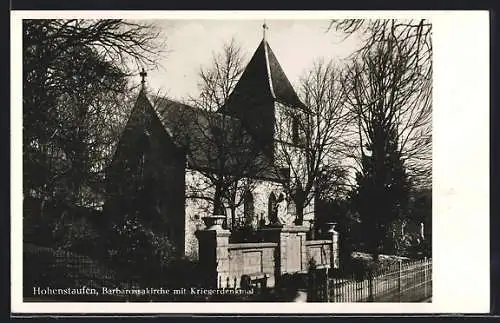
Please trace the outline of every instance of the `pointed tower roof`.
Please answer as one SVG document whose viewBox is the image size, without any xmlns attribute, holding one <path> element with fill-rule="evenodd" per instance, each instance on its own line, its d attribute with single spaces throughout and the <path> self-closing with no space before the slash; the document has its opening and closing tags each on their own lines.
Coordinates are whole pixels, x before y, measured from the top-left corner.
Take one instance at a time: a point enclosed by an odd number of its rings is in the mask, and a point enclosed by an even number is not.
<svg viewBox="0 0 500 323">
<path fill-rule="evenodd" d="M 284 72 L 270 46 L 265 38 L 265 31 L 264 36 L 240 78 L 229 98 L 224 109 L 226 111 L 233 111 L 241 102 L 249 99 L 259 101 L 265 101 L 270 99 L 291 107 L 300 109 L 309 112 L 310 110 L 302 103 Z"/>
</svg>

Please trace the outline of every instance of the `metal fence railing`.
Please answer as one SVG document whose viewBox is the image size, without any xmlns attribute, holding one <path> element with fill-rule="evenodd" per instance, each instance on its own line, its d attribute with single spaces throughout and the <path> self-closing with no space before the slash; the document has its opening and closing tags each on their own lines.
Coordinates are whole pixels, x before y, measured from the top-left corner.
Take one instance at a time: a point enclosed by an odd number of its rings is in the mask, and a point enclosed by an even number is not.
<svg viewBox="0 0 500 323">
<path fill-rule="evenodd" d="M 327 272 L 316 270 L 315 277 L 316 275 L 315 284 L 311 285 L 309 289 L 310 297 L 316 301 L 329 302 L 420 302 L 431 298 L 432 294 L 432 259 L 423 259 L 404 263 L 401 262 L 380 272 L 376 272 L 362 279 L 348 278 L 340 278 L 328 277 Z"/>
</svg>

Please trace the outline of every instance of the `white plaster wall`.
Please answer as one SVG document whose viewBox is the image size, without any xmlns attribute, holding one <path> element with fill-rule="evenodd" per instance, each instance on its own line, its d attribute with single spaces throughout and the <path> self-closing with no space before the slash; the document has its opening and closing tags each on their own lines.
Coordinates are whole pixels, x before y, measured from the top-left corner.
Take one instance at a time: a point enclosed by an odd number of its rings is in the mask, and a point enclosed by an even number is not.
<svg viewBox="0 0 500 323">
<path fill-rule="evenodd" d="M 254 219 L 253 224 L 256 228 L 258 223 L 262 216 L 265 219 L 268 224 L 268 203 L 269 197 L 272 191 L 275 191 L 276 198 L 282 190 L 283 190 L 281 184 L 275 182 L 262 180 L 253 180 L 251 185 L 252 187 L 252 193 L 254 201 Z M 242 202 L 236 209 L 236 219 L 244 219 L 244 206 Z M 228 208 L 227 212 L 228 220 L 229 225 L 230 223 L 230 211 Z M 241 199 L 240 193 L 237 197 L 237 201 Z"/>
<path fill-rule="evenodd" d="M 201 196 L 209 198 L 213 198 L 214 188 L 208 185 L 209 181 L 203 174 L 198 171 L 187 169 L 185 178 L 186 182 L 185 217 L 186 224 L 185 227 L 185 255 L 194 259 L 198 258 L 198 241 L 195 235 L 196 230 L 204 228 L 203 217 L 212 214 L 213 208 L 212 203 L 202 198 L 193 198 L 190 196 Z M 272 191 L 277 197 L 283 189 L 281 184 L 275 182 L 262 180 L 253 180 L 252 185 L 252 193 L 254 200 L 254 219 L 253 224 L 257 227 L 258 221 L 263 216 L 268 224 L 268 200 Z M 243 202 L 236 210 L 236 218 L 243 219 L 244 215 L 244 209 Z M 225 209 L 229 226 L 231 223 L 231 217 L 230 209 Z M 236 197 L 239 200 L 241 196 Z"/>
<path fill-rule="evenodd" d="M 266 220 L 266 224 L 269 224 L 268 217 L 268 203 L 271 192 L 274 192 L 275 196 L 278 197 L 279 193 L 283 191 L 281 184 L 269 181 L 258 180 L 255 184 L 255 188 L 253 193 L 254 197 L 255 214 L 258 220 L 262 217 Z"/>
<path fill-rule="evenodd" d="M 266 220 L 266 224 L 270 223 L 269 222 L 268 207 L 270 194 L 273 192 L 277 198 L 282 191 L 283 193 L 283 186 L 279 183 L 274 182 L 270 181 L 260 180 L 256 180 L 254 183 L 254 188 L 252 192 L 254 200 L 254 213 L 255 217 L 254 222 L 255 226 L 262 217 Z M 314 199 L 312 199 L 310 203 L 305 207 L 304 212 L 304 220 L 307 221 L 314 219 Z M 244 209 L 242 204 L 237 208 L 236 217 L 242 219 L 244 215 Z M 289 204 L 289 213 L 295 213 L 293 202 L 292 200 Z"/>
</svg>

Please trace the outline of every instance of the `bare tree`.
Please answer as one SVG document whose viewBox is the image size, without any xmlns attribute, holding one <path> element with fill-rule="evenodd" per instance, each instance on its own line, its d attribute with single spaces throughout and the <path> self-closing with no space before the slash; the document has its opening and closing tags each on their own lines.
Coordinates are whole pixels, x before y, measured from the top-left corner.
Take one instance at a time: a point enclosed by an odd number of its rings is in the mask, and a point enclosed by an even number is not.
<svg viewBox="0 0 500 323">
<path fill-rule="evenodd" d="M 426 19 L 415 20 L 411 19 L 406 20 L 384 19 L 371 20 L 365 19 L 350 19 L 346 20 L 332 20 L 328 30 L 332 29 L 346 33 L 346 38 L 355 35 L 359 36 L 362 41 L 362 46 L 351 55 L 354 56 L 365 55 L 382 42 L 386 42 L 389 39 L 403 43 L 408 49 L 407 54 L 409 57 L 409 65 L 422 72 L 429 79 L 432 73 L 432 24 Z"/>
<path fill-rule="evenodd" d="M 353 63 L 348 71 L 346 92 L 350 93 L 349 100 L 351 107 L 357 107 L 356 115 L 364 120 L 358 120 L 358 144 L 363 147 L 362 133 L 366 134 L 369 130 L 363 125 L 372 117 L 365 113 L 361 114 L 361 106 L 367 107 L 377 105 L 385 107 L 384 126 L 396 128 L 399 150 L 413 184 L 420 187 L 429 187 L 431 176 L 431 149 L 432 133 L 431 129 L 432 91 L 432 26 L 429 21 L 422 19 L 418 21 L 410 20 L 332 20 L 330 27 L 346 33 L 346 37 L 356 35 L 363 39 L 363 44 L 352 56 Z M 362 149 L 358 155 L 362 156 Z"/>
<path fill-rule="evenodd" d="M 391 223 L 403 215 L 408 204 L 409 192 L 414 187 L 428 185 L 431 175 L 431 116 L 432 110 L 431 93 L 432 89 L 430 76 L 431 66 L 430 56 L 425 57 L 419 47 L 420 36 L 409 33 L 415 28 L 419 31 L 425 26 L 422 21 L 419 28 L 392 20 L 368 23 L 368 30 L 373 33 L 364 47 L 360 50 L 361 55 L 353 57 L 352 63 L 347 67 L 342 84 L 347 98 L 346 103 L 354 117 L 353 129 L 357 134 L 357 151 L 356 158 L 359 164 L 359 171 L 357 175 L 358 186 L 354 196 L 366 228 L 370 232 L 372 253 L 377 254 L 382 250 L 389 251 L 391 242 L 388 233 Z M 353 26 L 364 26 L 362 22 L 352 22 Z"/>
<path fill-rule="evenodd" d="M 127 93 L 131 85 L 128 79 L 135 69 L 134 65 L 154 66 L 162 45 L 158 40 L 159 33 L 153 26 L 138 24 L 117 19 L 107 20 L 23 20 L 23 163 L 24 179 L 23 192 L 25 197 L 33 197 L 41 202 L 38 210 L 29 210 L 26 214 L 43 214 L 46 201 L 59 202 L 67 206 L 92 206 L 103 185 L 102 167 L 111 157 L 108 147 L 117 137 L 116 125 L 123 124 L 128 111 L 126 107 Z"/>
<path fill-rule="evenodd" d="M 256 183 L 254 178 L 262 174 L 268 164 L 259 147 L 238 119 L 219 112 L 226 102 L 244 70 L 244 54 L 234 38 L 223 45 L 222 52 L 214 53 L 210 66 L 200 68 L 199 95 L 187 101 L 196 109 L 191 111 L 191 133 L 189 143 L 193 167 L 203 175 L 192 187 L 188 187 L 188 197 L 207 200 L 214 214 L 225 214 L 228 209 L 233 227 L 237 222 L 236 209 L 244 202 L 245 192 L 252 191 Z"/>
<path fill-rule="evenodd" d="M 195 98 L 190 99 L 196 106 L 209 111 L 218 111 L 223 107 L 232 91 L 237 83 L 244 69 L 245 56 L 240 46 L 234 38 L 229 41 L 224 44 L 221 52 L 213 53 L 211 62 L 209 66 L 201 67 L 199 73 L 199 81 L 198 85 L 199 91 L 199 95 Z"/>
<path fill-rule="evenodd" d="M 193 160 L 194 167 L 202 174 L 204 183 L 202 187 L 213 188 L 213 195 L 210 191 L 198 192 L 212 203 L 214 214 L 224 214 L 229 209 L 232 226 L 237 225 L 236 209 L 244 202 L 245 192 L 253 190 L 256 184 L 255 178 L 262 174 L 269 165 L 258 146 L 242 125 L 240 121 L 224 114 L 214 113 L 208 113 L 202 109 L 198 115 L 202 122 L 196 122 L 193 128 L 202 135 L 190 141 L 190 150 L 195 152 L 197 160 Z M 196 166 L 204 164 L 208 167 L 196 167 Z"/>
<path fill-rule="evenodd" d="M 296 223 L 302 224 L 305 209 L 314 197 L 326 198 L 340 193 L 343 187 L 345 189 L 347 175 L 342 161 L 348 147 L 345 143 L 344 137 L 347 132 L 349 123 L 349 114 L 343 102 L 346 98 L 340 83 L 341 72 L 330 62 L 318 61 L 303 78 L 301 92 L 305 104 L 311 111 L 297 113 L 296 110 L 288 109 L 286 117 L 292 122 L 288 127 L 278 124 L 277 131 L 279 144 L 277 154 L 279 162 L 277 165 L 289 168 L 291 181 L 288 190 L 295 203 L 297 216 Z"/>
</svg>

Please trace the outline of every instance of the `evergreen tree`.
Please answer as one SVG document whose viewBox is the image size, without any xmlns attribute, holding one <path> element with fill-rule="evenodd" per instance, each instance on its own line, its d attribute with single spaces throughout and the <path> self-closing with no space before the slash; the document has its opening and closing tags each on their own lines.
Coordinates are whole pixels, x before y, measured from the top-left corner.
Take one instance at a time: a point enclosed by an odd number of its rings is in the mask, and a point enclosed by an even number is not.
<svg viewBox="0 0 500 323">
<path fill-rule="evenodd" d="M 370 145 L 366 145 L 367 153 L 362 154 L 362 169 L 356 176 L 358 186 L 353 196 L 353 200 L 361 218 L 365 245 L 375 258 L 382 252 L 394 252 L 394 238 L 391 225 L 395 220 L 403 216 L 408 203 L 409 183 L 402 159 L 398 149 L 393 130 L 388 130 L 376 125 Z"/>
<path fill-rule="evenodd" d="M 396 218 L 409 216 L 408 207 L 410 184 L 412 190 L 428 183 L 431 173 L 430 161 L 431 151 L 431 93 L 432 89 L 427 60 L 418 60 L 420 53 L 415 51 L 414 37 L 403 37 L 398 31 L 401 25 L 398 21 L 391 20 L 379 26 L 381 31 L 360 50 L 361 55 L 354 57 L 346 69 L 342 87 L 347 95 L 347 103 L 352 114 L 352 133 L 358 138 L 353 138 L 353 143 L 358 149 L 355 159 L 359 172 L 356 177 L 358 186 L 354 192 L 352 198 L 361 219 L 367 249 L 376 256 L 381 252 L 387 253 L 394 252 L 395 233 L 393 229 Z M 345 22 L 349 25 L 357 23 Z"/>
</svg>

